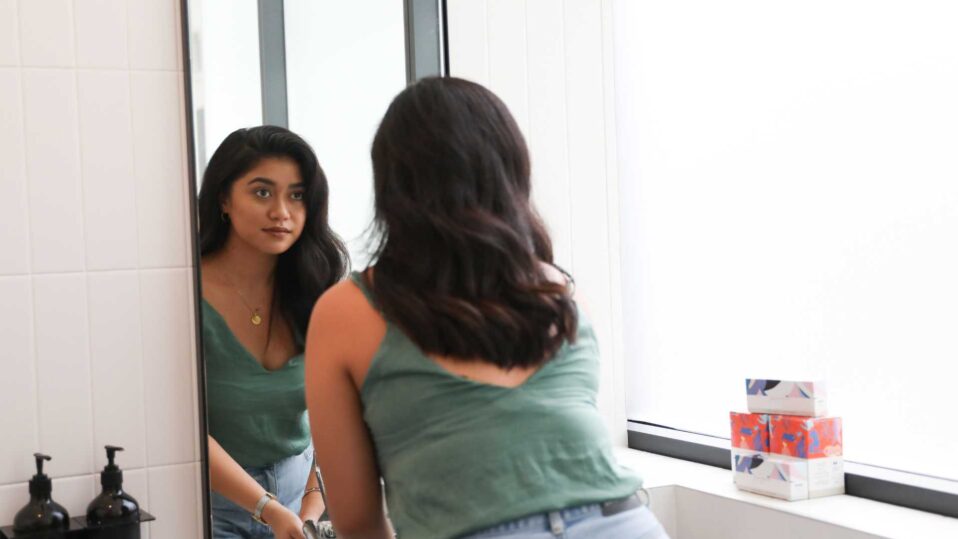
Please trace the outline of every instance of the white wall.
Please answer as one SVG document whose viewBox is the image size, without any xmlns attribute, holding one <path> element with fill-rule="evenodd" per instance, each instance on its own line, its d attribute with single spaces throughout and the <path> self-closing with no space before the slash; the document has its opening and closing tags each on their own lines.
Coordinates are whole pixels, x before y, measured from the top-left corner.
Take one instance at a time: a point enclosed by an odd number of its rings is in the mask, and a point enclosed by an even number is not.
<svg viewBox="0 0 958 539">
<path fill-rule="evenodd" d="M 580 293 L 595 325 L 603 356 L 600 407 L 618 444 L 626 443 L 625 403 L 622 390 L 621 323 L 618 283 L 617 188 L 611 36 L 611 5 L 601 0 L 448 0 L 450 74 L 481 83 L 497 93 L 509 107 L 527 138 L 532 158 L 534 200 L 552 234 L 557 262 L 573 273 Z"/>
<path fill-rule="evenodd" d="M 117 461 L 125 470 L 126 489 L 159 519 L 150 528 L 155 538 L 194 538 L 200 533 L 199 465 L 190 249 L 179 3 L 173 0 L 0 0 L 0 229 L 0 434 L 0 525 L 10 524 L 16 511 L 29 500 L 26 481 L 33 475 L 33 451 L 44 451 L 54 458 L 45 468 L 55 478 L 53 496 L 75 516 L 83 516 L 86 505 L 99 490 L 98 471 L 105 465 L 104 444 L 125 446 Z"/>
</svg>

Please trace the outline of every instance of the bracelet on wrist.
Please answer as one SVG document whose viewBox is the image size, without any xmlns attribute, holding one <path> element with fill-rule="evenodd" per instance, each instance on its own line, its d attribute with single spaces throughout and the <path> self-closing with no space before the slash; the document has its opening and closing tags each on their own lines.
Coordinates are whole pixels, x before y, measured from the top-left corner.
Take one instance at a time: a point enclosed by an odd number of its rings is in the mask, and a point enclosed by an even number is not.
<svg viewBox="0 0 958 539">
<path fill-rule="evenodd" d="M 255 521 L 259 523 L 265 525 L 269 524 L 263 520 L 262 515 L 263 511 L 267 504 L 271 501 L 276 500 L 276 496 L 266 491 L 258 501 L 254 511 L 251 516 Z"/>
<path fill-rule="evenodd" d="M 316 492 L 321 492 L 321 488 L 317 486 L 313 486 L 315 487 L 310 487 L 305 490 L 303 495 L 302 498 L 305 499 L 308 495 L 313 493 Z"/>
</svg>

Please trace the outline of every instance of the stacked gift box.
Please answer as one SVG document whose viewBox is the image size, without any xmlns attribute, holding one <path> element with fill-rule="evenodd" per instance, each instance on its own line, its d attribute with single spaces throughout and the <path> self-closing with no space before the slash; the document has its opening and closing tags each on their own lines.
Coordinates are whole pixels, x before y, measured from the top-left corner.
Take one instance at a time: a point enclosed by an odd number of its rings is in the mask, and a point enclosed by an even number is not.
<svg viewBox="0 0 958 539">
<path fill-rule="evenodd" d="M 732 470 L 736 486 L 741 489 L 790 500 L 798 500 L 844 493 L 844 476 L 842 452 L 842 425 L 840 417 L 826 417 L 825 385 L 820 382 L 803 382 L 757 379 L 746 379 L 748 413 L 730 412 L 732 436 Z"/>
</svg>

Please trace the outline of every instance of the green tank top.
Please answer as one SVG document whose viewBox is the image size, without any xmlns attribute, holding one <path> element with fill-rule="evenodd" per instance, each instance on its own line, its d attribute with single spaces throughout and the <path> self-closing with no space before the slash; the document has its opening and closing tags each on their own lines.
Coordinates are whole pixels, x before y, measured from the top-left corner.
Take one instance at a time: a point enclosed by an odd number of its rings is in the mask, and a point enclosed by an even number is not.
<svg viewBox="0 0 958 539">
<path fill-rule="evenodd" d="M 385 486 L 389 515 L 400 538 L 447 539 L 536 513 L 626 497 L 641 488 L 641 478 L 619 466 L 612 453 L 610 439 L 596 405 L 599 380 L 599 353 L 592 327 L 580 311 L 576 343 L 566 344 L 522 385 L 512 389 L 476 382 L 451 374 L 425 355 L 397 326 L 387 321 L 386 334 L 374 357 L 361 390 L 363 416 L 371 432 Z M 373 306 L 375 302 L 358 271 L 351 276 Z"/>
<path fill-rule="evenodd" d="M 210 434 L 234 460 L 244 467 L 256 467 L 268 465 L 303 452 L 311 442 L 304 390 L 304 359 L 302 354 L 295 355 L 281 368 L 275 371 L 266 370 L 236 338 L 221 315 L 203 299 L 202 307 L 203 348 L 206 371 L 208 429 Z M 296 333 L 297 344 L 302 344 L 302 337 Z"/>
</svg>

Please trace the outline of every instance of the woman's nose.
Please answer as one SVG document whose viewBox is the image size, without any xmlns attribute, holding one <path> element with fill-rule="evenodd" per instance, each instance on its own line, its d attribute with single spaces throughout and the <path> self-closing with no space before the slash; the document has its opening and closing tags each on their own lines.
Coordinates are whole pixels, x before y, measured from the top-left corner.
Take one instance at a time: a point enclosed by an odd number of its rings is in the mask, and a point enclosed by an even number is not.
<svg viewBox="0 0 958 539">
<path fill-rule="evenodd" d="M 270 213 L 270 219 L 282 221 L 288 219 L 290 215 L 289 209 L 287 203 L 281 198 L 276 198 L 274 203 L 271 208 Z"/>
</svg>

